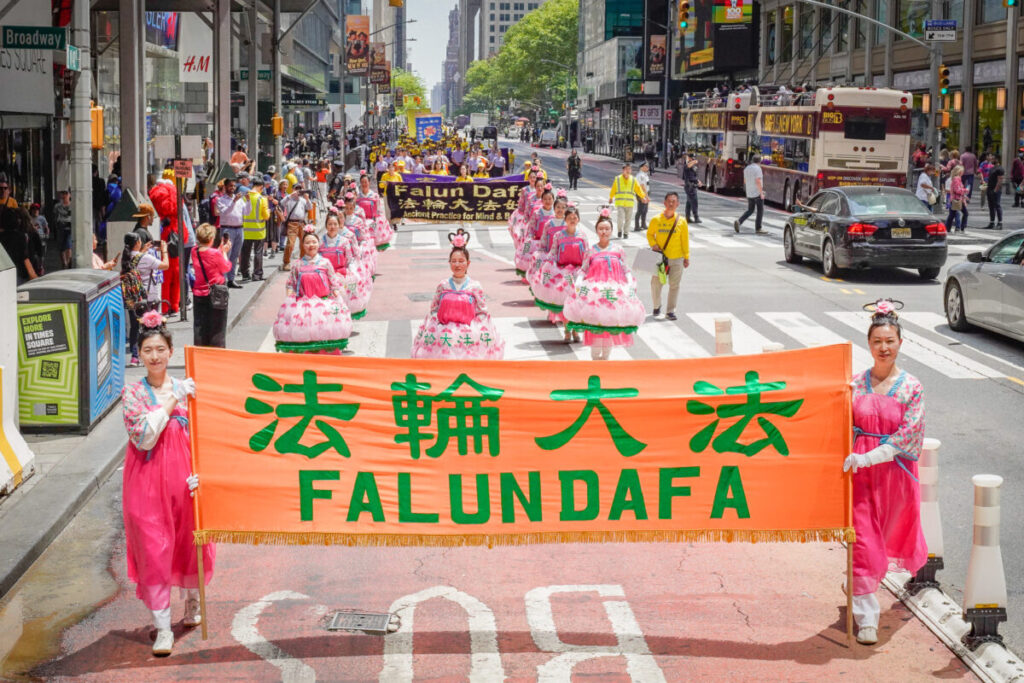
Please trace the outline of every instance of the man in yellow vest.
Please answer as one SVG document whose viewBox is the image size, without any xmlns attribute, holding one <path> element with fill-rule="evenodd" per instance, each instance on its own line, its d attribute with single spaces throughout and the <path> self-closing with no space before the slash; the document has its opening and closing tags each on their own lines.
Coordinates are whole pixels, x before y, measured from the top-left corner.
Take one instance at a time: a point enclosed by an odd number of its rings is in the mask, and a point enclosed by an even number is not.
<svg viewBox="0 0 1024 683">
<path fill-rule="evenodd" d="M 633 214 L 637 196 L 646 201 L 646 194 L 641 186 L 632 175 L 632 165 L 627 163 L 623 165 L 622 172 L 613 181 L 610 191 L 609 201 L 615 205 L 617 210 L 617 230 L 619 239 L 626 239 L 633 223 Z"/>
<path fill-rule="evenodd" d="M 669 287 L 666 319 L 672 321 L 678 320 L 675 312 L 683 270 L 689 266 L 688 222 L 675 212 L 680 202 L 677 192 L 668 192 L 664 200 L 664 211 L 652 219 L 647 230 L 647 239 L 650 247 L 663 256 L 659 271 L 652 276 L 651 282 L 653 305 L 653 314 L 656 318 L 661 313 L 661 297 L 663 286 L 667 280 Z"/>
<path fill-rule="evenodd" d="M 264 182 L 258 174 L 253 177 L 252 187 L 246 197 L 243 213 L 242 225 L 244 238 L 239 266 L 243 281 L 263 281 L 263 255 L 266 242 L 266 222 L 270 216 L 270 210 L 268 198 L 263 194 Z M 250 278 L 250 255 L 252 255 L 252 269 Z"/>
</svg>

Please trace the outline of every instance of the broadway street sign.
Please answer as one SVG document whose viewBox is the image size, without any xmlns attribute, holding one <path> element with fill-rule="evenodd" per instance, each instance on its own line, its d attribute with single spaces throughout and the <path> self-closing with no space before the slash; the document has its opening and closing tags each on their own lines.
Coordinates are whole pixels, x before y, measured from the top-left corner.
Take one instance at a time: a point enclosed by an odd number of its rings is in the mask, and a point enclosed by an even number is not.
<svg viewBox="0 0 1024 683">
<path fill-rule="evenodd" d="M 63 28 L 30 26 L 3 26 L 0 32 L 0 47 L 15 49 L 64 50 L 67 44 L 67 30 Z"/>
</svg>

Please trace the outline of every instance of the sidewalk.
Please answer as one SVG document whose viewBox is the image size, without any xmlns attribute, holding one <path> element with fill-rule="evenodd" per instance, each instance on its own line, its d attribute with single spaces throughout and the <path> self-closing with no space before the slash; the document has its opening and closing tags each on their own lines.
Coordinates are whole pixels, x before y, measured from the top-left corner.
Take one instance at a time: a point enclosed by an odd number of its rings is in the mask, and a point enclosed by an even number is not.
<svg viewBox="0 0 1024 683">
<path fill-rule="evenodd" d="M 26 440 L 36 455 L 36 473 L 9 495 L 0 499 L 0 597 L 7 592 L 120 464 L 127 441 L 120 406 L 115 405 L 90 434 L 26 435 Z M 279 270 L 279 261 L 264 264 L 264 281 L 246 283 L 241 290 L 231 290 L 228 318 L 228 331 L 235 327 Z M 174 371 L 184 367 L 184 347 L 193 341 L 193 311 L 189 310 L 189 321 L 170 320 L 168 326 L 174 337 L 175 347 L 169 368 Z M 125 384 L 139 380 L 146 371 L 140 368 L 126 368 Z"/>
</svg>

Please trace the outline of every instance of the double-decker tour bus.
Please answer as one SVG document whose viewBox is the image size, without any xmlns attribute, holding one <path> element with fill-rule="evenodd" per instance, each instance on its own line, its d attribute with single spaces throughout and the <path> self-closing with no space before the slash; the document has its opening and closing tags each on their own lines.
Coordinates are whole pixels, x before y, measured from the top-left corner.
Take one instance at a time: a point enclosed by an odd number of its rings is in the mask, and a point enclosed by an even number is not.
<svg viewBox="0 0 1024 683">
<path fill-rule="evenodd" d="M 910 151 L 911 96 L 908 92 L 869 87 L 824 87 L 808 93 L 777 95 L 762 94 L 755 87 L 750 109 L 750 149 L 760 151 L 766 200 L 780 204 L 788 210 L 820 189 L 843 185 L 880 185 L 906 187 Z"/>
<path fill-rule="evenodd" d="M 742 173 L 748 149 L 748 111 L 751 99 L 751 92 L 729 94 L 727 98 L 715 96 L 686 101 L 683 107 L 682 134 L 684 150 L 694 155 L 698 163 L 697 176 L 711 192 L 738 192 L 743 190 Z M 682 175 L 682 164 L 678 169 Z"/>
</svg>

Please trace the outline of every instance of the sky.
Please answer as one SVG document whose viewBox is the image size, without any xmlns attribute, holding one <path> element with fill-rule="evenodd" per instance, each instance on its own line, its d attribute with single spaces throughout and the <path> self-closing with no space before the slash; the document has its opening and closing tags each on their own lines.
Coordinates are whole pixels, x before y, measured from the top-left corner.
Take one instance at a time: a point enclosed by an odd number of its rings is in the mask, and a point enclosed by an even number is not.
<svg viewBox="0 0 1024 683">
<path fill-rule="evenodd" d="M 448 38 L 448 13 L 458 4 L 458 0 L 405 0 L 406 14 L 408 19 L 415 19 L 416 23 L 409 23 L 407 36 L 416 40 L 407 44 L 413 71 L 423 78 L 428 96 L 435 84 L 441 82 L 443 77 L 443 68 Z"/>
</svg>

